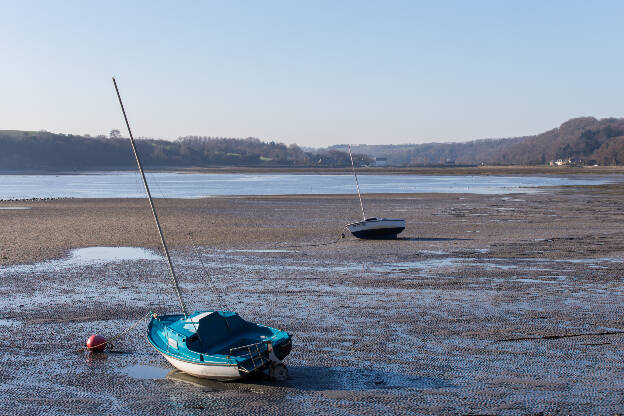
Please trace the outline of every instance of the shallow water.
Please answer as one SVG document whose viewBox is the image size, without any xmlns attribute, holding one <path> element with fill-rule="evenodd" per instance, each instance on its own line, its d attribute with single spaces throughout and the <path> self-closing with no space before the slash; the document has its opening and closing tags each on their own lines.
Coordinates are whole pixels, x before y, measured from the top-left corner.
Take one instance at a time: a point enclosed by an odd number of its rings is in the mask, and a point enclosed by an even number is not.
<svg viewBox="0 0 624 416">
<path fill-rule="evenodd" d="M 120 369 L 120 373 L 124 374 L 133 378 L 140 379 L 164 379 L 171 370 L 168 368 L 164 368 L 152 366 L 144 365 L 133 365 Z"/>
<path fill-rule="evenodd" d="M 301 254 L 297 251 L 280 249 L 228 249 L 230 250 L 205 252 L 201 255 L 205 266 L 213 270 L 224 269 L 228 270 L 255 271 L 327 272 L 340 273 L 356 272 L 369 273 L 400 273 L 413 270 L 428 271 L 461 267 L 476 267 L 488 269 L 535 271 L 555 271 L 555 268 L 542 267 L 546 263 L 556 263 L 581 264 L 593 269 L 606 269 L 608 263 L 624 263 L 624 259 L 612 258 L 563 259 L 527 258 L 512 259 L 490 258 L 485 260 L 472 257 L 454 257 L 445 252 L 421 250 L 419 255 L 425 257 L 415 261 L 378 262 L 358 262 L 329 263 L 299 258 L 280 258 L 278 262 L 259 263 L 254 255 Z M 137 247 L 88 247 L 71 250 L 67 258 L 30 264 L 9 266 L 0 269 L 0 276 L 18 273 L 56 271 L 72 267 L 140 260 L 164 260 L 164 257 L 151 250 Z M 488 249 L 471 249 L 469 250 L 458 250 L 458 253 L 487 253 Z M 176 263 L 188 265 L 195 264 L 198 260 L 177 259 Z M 559 271 L 569 270 L 556 266 Z M 535 264 L 543 265 L 538 268 Z"/>
<path fill-rule="evenodd" d="M 147 177 L 154 197 L 183 198 L 193 198 L 210 196 L 241 195 L 338 194 L 349 194 L 356 193 L 352 175 L 276 174 L 204 174 L 148 173 Z M 547 176 L 451 176 L 429 175 L 368 175 L 361 175 L 360 186 L 362 193 L 465 193 L 488 194 L 528 193 L 537 191 L 537 187 L 571 185 L 597 185 L 611 182 L 608 177 L 595 177 L 587 179 Z M 95 173 L 60 175 L 0 175 L 0 180 L 3 185 L 0 189 L 0 199 L 55 198 L 67 197 L 82 198 L 144 198 L 144 190 L 138 173 L 130 172 Z"/>
<path fill-rule="evenodd" d="M 97 246 L 95 247 L 88 247 L 71 250 L 69 259 L 66 261 L 73 265 L 80 265 L 107 262 L 114 262 L 132 260 L 157 260 L 163 258 L 150 250 L 138 247 L 115 247 Z"/>
<path fill-rule="evenodd" d="M 97 246 L 95 247 L 88 247 L 71 250 L 68 257 L 56 260 L 52 260 L 31 264 L 22 264 L 11 266 L 7 266 L 0 269 L 0 276 L 17 273 L 54 271 L 79 266 L 84 266 L 101 263 L 105 263 L 140 260 L 160 260 L 165 258 L 150 250 L 137 247 L 113 247 Z"/>
</svg>

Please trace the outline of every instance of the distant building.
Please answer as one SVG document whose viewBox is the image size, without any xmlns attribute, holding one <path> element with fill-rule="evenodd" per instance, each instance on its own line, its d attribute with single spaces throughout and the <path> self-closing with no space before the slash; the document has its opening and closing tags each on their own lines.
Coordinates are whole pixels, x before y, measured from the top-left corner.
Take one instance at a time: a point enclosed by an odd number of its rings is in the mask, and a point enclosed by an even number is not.
<svg viewBox="0 0 624 416">
<path fill-rule="evenodd" d="M 567 162 L 562 159 L 558 159 L 556 160 L 551 160 L 549 163 L 550 166 L 562 166 L 566 164 L 566 163 Z"/>
<path fill-rule="evenodd" d="M 376 167 L 380 167 L 387 166 L 387 158 L 383 157 L 376 157 L 375 160 L 375 165 Z"/>
<path fill-rule="evenodd" d="M 581 166 L 585 165 L 585 161 L 579 158 L 573 157 L 571 158 L 552 160 L 549 163 L 550 166 Z"/>
</svg>

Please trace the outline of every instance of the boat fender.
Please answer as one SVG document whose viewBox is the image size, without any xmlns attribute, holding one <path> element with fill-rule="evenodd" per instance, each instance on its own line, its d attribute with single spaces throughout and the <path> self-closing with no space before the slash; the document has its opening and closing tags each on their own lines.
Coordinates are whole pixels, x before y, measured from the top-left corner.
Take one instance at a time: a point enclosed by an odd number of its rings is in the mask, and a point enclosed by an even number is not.
<svg viewBox="0 0 624 416">
<path fill-rule="evenodd" d="M 104 351 L 107 345 L 107 340 L 102 336 L 97 334 L 93 334 L 88 338 L 86 342 L 86 346 L 87 350 L 91 351 L 100 352 Z"/>
</svg>

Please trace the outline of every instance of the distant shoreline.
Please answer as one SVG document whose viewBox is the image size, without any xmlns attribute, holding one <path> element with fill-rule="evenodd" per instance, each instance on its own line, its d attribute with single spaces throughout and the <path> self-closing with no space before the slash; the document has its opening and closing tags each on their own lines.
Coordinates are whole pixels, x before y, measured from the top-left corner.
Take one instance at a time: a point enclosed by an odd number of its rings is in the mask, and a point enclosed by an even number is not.
<svg viewBox="0 0 624 416">
<path fill-rule="evenodd" d="M 450 176 L 467 175 L 573 175 L 580 174 L 584 175 L 624 174 L 624 166 L 562 167 L 509 165 L 511 166 L 494 166 L 460 167 L 451 166 L 437 167 L 365 167 L 357 169 L 357 173 L 361 175 L 371 174 L 380 175 L 446 175 Z M 169 172 L 211 174 L 228 174 L 232 173 L 249 174 L 351 174 L 351 168 L 313 168 L 239 167 L 172 167 L 146 168 L 147 172 Z M 112 168 L 101 168 L 89 170 L 22 170 L 0 171 L 0 175 L 73 175 L 136 171 L 136 169 Z"/>
</svg>

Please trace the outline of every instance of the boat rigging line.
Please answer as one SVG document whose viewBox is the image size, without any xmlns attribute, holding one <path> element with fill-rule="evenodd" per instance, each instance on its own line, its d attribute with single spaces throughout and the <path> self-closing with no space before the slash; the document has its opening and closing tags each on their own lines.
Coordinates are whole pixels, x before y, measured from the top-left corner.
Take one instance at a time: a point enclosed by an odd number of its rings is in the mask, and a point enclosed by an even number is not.
<svg viewBox="0 0 624 416">
<path fill-rule="evenodd" d="M 363 221 L 366 221 L 366 217 L 364 211 L 359 185 L 357 174 L 355 170 L 353 158 L 352 156 L 350 144 L 348 144 L 348 149 L 351 162 L 352 166 L 352 170 L 355 178 L 357 191 L 361 208 L 362 213 Z"/>
<path fill-rule="evenodd" d="M 199 253 L 199 248 L 195 243 L 192 236 L 192 233 L 188 233 L 188 237 L 195 252 L 196 257 L 200 260 L 201 267 L 205 276 L 208 280 L 211 286 L 213 292 L 217 298 L 219 306 L 222 310 L 229 310 L 227 303 L 223 294 L 217 286 L 213 280 L 211 275 L 207 271 L 200 252 Z M 226 324 L 230 325 L 228 324 L 226 319 Z"/>
<path fill-rule="evenodd" d="M 180 306 L 185 317 L 188 316 L 187 308 L 182 298 L 178 282 L 165 240 L 158 217 L 146 179 L 135 144 L 133 136 L 118 87 L 115 78 L 112 78 L 117 95 L 128 131 L 133 152 L 138 166 L 149 203 L 156 225 L 164 252 L 167 260 L 175 291 L 179 301 Z"/>
</svg>

